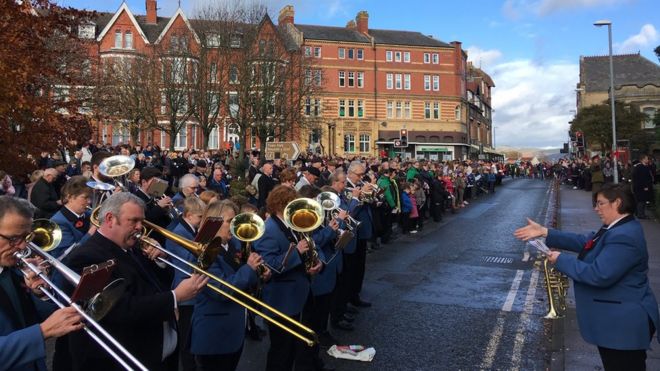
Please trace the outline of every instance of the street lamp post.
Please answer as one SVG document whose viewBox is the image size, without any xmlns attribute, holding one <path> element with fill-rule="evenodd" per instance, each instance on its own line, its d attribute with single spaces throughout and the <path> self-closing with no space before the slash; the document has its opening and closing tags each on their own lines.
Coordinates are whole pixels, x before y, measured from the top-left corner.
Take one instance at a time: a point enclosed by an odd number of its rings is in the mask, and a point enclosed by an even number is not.
<svg viewBox="0 0 660 371">
<path fill-rule="evenodd" d="M 611 109 L 612 131 L 613 138 L 612 147 L 612 155 L 615 161 L 613 168 L 614 184 L 618 184 L 618 164 L 616 128 L 615 112 L 614 81 L 613 56 L 612 51 L 612 22 L 608 20 L 599 20 L 593 24 L 598 27 L 604 26 L 608 26 L 609 54 L 610 82 L 610 101 Z"/>
</svg>

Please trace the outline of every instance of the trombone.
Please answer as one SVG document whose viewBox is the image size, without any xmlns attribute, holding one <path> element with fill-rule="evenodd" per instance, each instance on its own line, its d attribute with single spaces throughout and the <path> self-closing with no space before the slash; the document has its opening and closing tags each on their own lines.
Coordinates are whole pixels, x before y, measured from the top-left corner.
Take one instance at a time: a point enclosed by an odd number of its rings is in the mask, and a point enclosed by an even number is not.
<svg viewBox="0 0 660 371">
<path fill-rule="evenodd" d="M 94 317 L 103 317 L 110 309 L 115 300 L 120 297 L 121 291 L 117 290 L 118 285 L 109 288 L 119 281 L 114 281 L 101 293 L 96 295 L 90 302 L 91 314 L 83 309 L 49 279 L 43 270 L 31 263 L 27 258 L 33 254 L 41 257 L 64 276 L 67 280 L 76 285 L 80 282 L 80 276 L 48 253 L 56 247 L 61 240 L 61 231 L 56 224 L 46 219 L 37 219 L 33 224 L 33 232 L 26 238 L 27 246 L 14 254 L 21 264 L 33 272 L 47 284 L 61 299 L 59 299 L 44 286 L 39 286 L 39 290 L 61 309 L 69 305 L 75 309 L 84 319 L 86 323 L 83 329 L 90 337 L 121 365 L 128 370 L 139 369 L 145 371 L 149 370 L 127 350 L 100 325 Z M 126 359 L 122 358 L 115 350 L 119 351 Z M 105 340 L 101 339 L 100 335 L 104 336 Z M 97 307 L 95 303 L 102 303 Z M 28 274 L 23 271 L 24 276 Z M 115 346 L 114 350 L 110 345 Z"/>
<path fill-rule="evenodd" d="M 208 288 L 261 317 L 267 321 L 306 343 L 310 347 L 318 342 L 317 336 L 313 330 L 246 292 L 239 289 L 230 283 L 205 270 L 214 261 L 220 247 L 211 243 L 206 246 L 186 239 L 166 229 L 143 219 L 143 232 L 137 233 L 136 238 L 166 254 L 170 257 L 189 267 L 192 271 L 206 276 L 232 291 L 231 293 L 209 283 L 207 284 Z M 167 250 L 146 236 L 146 228 L 153 230 L 183 247 L 198 257 L 198 265 L 194 264 Z M 190 277 L 193 274 L 166 259 L 159 257 L 159 261 L 173 268 Z M 279 321 L 266 313 L 258 310 L 251 305 L 261 306 L 280 318 L 284 321 Z M 91 221 L 94 225 L 99 226 L 98 212 L 96 209 L 92 214 Z M 284 320 L 297 328 L 308 335 L 304 335 L 285 325 Z M 242 296 L 246 301 L 234 297 L 234 293 Z M 208 259 L 213 254 L 213 260 Z M 215 249 L 210 252 L 206 249 Z"/>
<path fill-rule="evenodd" d="M 259 239 L 265 233 L 265 224 L 262 218 L 258 214 L 246 212 L 236 215 L 232 220 L 230 224 L 230 233 L 237 239 L 245 243 L 244 247 L 240 250 L 244 260 L 247 261 L 248 258 L 252 250 L 250 243 Z M 257 267 L 257 273 L 262 281 L 267 269 L 264 263 Z"/>
</svg>

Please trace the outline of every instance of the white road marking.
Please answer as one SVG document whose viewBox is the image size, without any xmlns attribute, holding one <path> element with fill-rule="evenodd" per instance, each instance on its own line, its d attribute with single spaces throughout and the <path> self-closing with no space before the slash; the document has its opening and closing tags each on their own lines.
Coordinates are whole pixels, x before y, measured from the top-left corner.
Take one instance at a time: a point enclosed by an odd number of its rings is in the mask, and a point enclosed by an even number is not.
<svg viewBox="0 0 660 371">
<path fill-rule="evenodd" d="M 512 365 L 511 370 L 519 370 L 521 366 L 521 359 L 523 347 L 525 343 L 525 334 L 530 327 L 531 316 L 534 307 L 537 284 L 539 275 L 539 270 L 535 269 L 532 273 L 524 305 L 524 309 L 520 316 L 520 321 L 516 333 L 512 354 Z"/>
<path fill-rule="evenodd" d="M 523 275 L 523 270 L 517 270 L 516 275 L 514 279 L 510 290 L 506 298 L 501 310 L 506 312 L 510 312 L 512 310 L 513 304 L 519 288 Z"/>
</svg>

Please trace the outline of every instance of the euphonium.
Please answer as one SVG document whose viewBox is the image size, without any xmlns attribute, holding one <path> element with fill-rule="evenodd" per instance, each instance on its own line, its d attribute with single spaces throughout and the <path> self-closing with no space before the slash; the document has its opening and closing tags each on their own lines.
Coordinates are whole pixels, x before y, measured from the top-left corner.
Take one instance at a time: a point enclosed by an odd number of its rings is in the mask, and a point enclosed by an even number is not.
<svg viewBox="0 0 660 371">
<path fill-rule="evenodd" d="M 246 262 L 252 252 L 252 249 L 250 243 L 259 239 L 265 233 L 265 224 L 262 218 L 258 214 L 246 212 L 236 215 L 232 220 L 230 224 L 230 233 L 237 239 L 245 243 L 241 249 L 241 254 L 244 262 Z M 262 281 L 268 268 L 263 263 L 257 267 L 257 272 Z"/>
<path fill-rule="evenodd" d="M 299 198 L 292 201 L 285 207 L 283 215 L 285 224 L 291 229 L 299 233 L 308 243 L 308 251 L 302 256 L 306 270 L 308 270 L 320 263 L 318 252 L 313 240 L 307 233 L 314 231 L 323 223 L 324 215 L 322 206 L 315 200 L 308 198 Z"/>
<path fill-rule="evenodd" d="M 104 159 L 99 165 L 99 171 L 104 177 L 112 178 L 117 186 L 123 189 L 126 181 L 125 177 L 135 166 L 135 161 L 131 157 L 122 155 L 116 155 Z"/>
</svg>

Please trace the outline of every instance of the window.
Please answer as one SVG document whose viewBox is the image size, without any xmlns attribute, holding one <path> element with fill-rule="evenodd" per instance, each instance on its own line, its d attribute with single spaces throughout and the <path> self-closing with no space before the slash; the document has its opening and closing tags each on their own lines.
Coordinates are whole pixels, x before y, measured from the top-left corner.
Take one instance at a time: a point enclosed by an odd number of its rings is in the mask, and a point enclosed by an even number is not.
<svg viewBox="0 0 660 371">
<path fill-rule="evenodd" d="M 205 36 L 207 36 L 207 40 L 206 40 L 208 47 L 215 48 L 219 47 L 221 42 L 221 38 L 219 34 L 215 33 L 210 33 Z"/>
<path fill-rule="evenodd" d="M 396 118 L 402 118 L 402 102 L 398 101 L 396 103 Z"/>
<path fill-rule="evenodd" d="M 321 47 L 314 47 L 314 57 L 317 58 L 321 58 Z"/>
<path fill-rule="evenodd" d="M 433 91 L 439 91 L 439 76 L 435 75 L 433 77 Z"/>
<path fill-rule="evenodd" d="M 348 59 L 354 59 L 354 48 L 353 50 L 352 48 L 347 50 L 348 54 Z"/>
<path fill-rule="evenodd" d="M 208 145 L 209 149 L 218 149 L 219 147 L 219 134 L 218 125 L 214 126 L 209 135 Z"/>
<path fill-rule="evenodd" d="M 354 117 L 355 115 L 355 101 L 353 100 L 348 100 L 348 116 L 350 117 Z"/>
<path fill-rule="evenodd" d="M 641 111 L 649 117 L 644 121 L 644 125 L 643 128 L 646 129 L 651 129 L 655 128 L 654 121 L 655 116 L 656 114 L 660 114 L 660 112 L 656 112 L 655 108 L 653 107 L 646 107 Z"/>
<path fill-rule="evenodd" d="M 308 46 L 307 45 L 304 49 L 305 57 L 311 57 L 312 55 L 312 47 Z"/>
<path fill-rule="evenodd" d="M 404 90 L 411 90 L 411 75 L 409 74 L 405 74 L 404 77 Z"/>
<path fill-rule="evenodd" d="M 396 74 L 395 77 L 395 89 L 399 89 L 398 90 L 402 89 L 402 75 L 400 74 Z"/>
<path fill-rule="evenodd" d="M 411 103 L 409 101 L 405 101 L 407 102 L 404 102 L 404 118 L 409 119 L 413 118 L 412 117 Z"/>
<path fill-rule="evenodd" d="M 366 134 L 360 134 L 360 139 L 359 148 L 360 152 L 369 152 L 370 150 L 370 135 Z"/>
<path fill-rule="evenodd" d="M 455 108 L 455 119 L 459 121 L 461 120 L 461 107 L 462 106 L 458 105 Z"/>
<path fill-rule="evenodd" d="M 358 100 L 357 103 L 357 117 L 364 117 L 364 105 L 362 100 Z"/>
<path fill-rule="evenodd" d="M 359 60 L 363 60 L 364 58 L 364 49 L 357 49 L 356 54 L 357 52 L 357 59 Z"/>
<path fill-rule="evenodd" d="M 355 138 L 353 134 L 345 134 L 344 137 L 344 152 L 355 152 Z"/>
<path fill-rule="evenodd" d="M 82 61 L 81 68 L 81 73 L 82 77 L 90 77 L 92 72 L 92 69 L 91 62 L 89 59 L 85 59 Z"/>
<path fill-rule="evenodd" d="M 234 92 L 233 93 L 229 93 L 229 97 L 228 101 L 229 105 L 229 113 L 232 118 L 236 118 L 238 114 L 239 110 L 239 103 L 238 94 Z"/>
<path fill-rule="evenodd" d="M 386 88 L 389 89 L 393 89 L 393 74 L 389 73 L 386 76 Z"/>
<path fill-rule="evenodd" d="M 426 91 L 430 91 L 431 89 L 431 76 L 429 75 L 424 75 L 424 90 Z"/>
<path fill-rule="evenodd" d="M 320 99 L 316 99 L 308 98 L 305 101 L 305 115 L 310 116 L 320 116 Z"/>
<path fill-rule="evenodd" d="M 340 87 L 344 87 L 345 85 L 345 72 L 343 71 L 339 71 L 339 85 Z"/>
<path fill-rule="evenodd" d="M 125 38 L 125 48 L 128 49 L 133 49 L 133 40 L 132 33 L 129 31 L 127 31 L 124 36 Z"/>
<path fill-rule="evenodd" d="M 355 73 L 353 72 L 348 72 L 348 87 L 354 87 L 355 85 Z"/>
<path fill-rule="evenodd" d="M 305 85 L 311 85 L 312 77 L 312 71 L 308 69 L 306 69 L 305 72 Z"/>
<path fill-rule="evenodd" d="M 437 53 L 433 53 L 432 58 L 432 63 L 435 64 L 439 64 L 439 54 Z"/>
<path fill-rule="evenodd" d="M 219 109 L 220 103 L 220 97 L 218 92 L 208 92 L 207 94 L 207 98 L 209 109 L 209 113 L 208 111 L 209 116 L 212 116 L 217 114 Z"/>
<path fill-rule="evenodd" d="M 395 54 L 395 62 L 401 62 L 402 58 L 402 53 L 400 51 L 396 51 Z"/>
<path fill-rule="evenodd" d="M 161 102 L 160 113 L 162 114 L 166 114 L 167 112 L 167 99 L 165 93 L 162 93 L 161 96 Z"/>
<path fill-rule="evenodd" d="M 317 86 L 321 86 L 322 84 L 322 71 L 320 70 L 314 70 L 314 84 Z"/>
<path fill-rule="evenodd" d="M 186 148 L 187 146 L 187 125 L 183 125 L 183 126 L 179 131 L 176 136 L 175 141 L 175 148 Z"/>
<path fill-rule="evenodd" d="M 386 60 L 387 62 L 391 62 L 393 59 L 393 52 L 391 51 L 386 51 Z"/>
<path fill-rule="evenodd" d="M 163 148 L 167 146 L 167 139 L 166 141 L 167 136 L 165 131 L 163 130 L 161 130 L 160 133 L 160 144 L 161 148 Z"/>
<path fill-rule="evenodd" d="M 431 60 L 430 53 L 424 53 L 424 63 L 427 64 L 431 63 Z"/>
<path fill-rule="evenodd" d="M 364 73 L 362 72 L 358 72 L 357 75 L 357 87 L 359 88 L 363 88 L 364 86 Z"/>
<path fill-rule="evenodd" d="M 341 59 L 345 59 L 345 49 L 343 48 L 338 48 L 338 58 Z"/>
<path fill-rule="evenodd" d="M 240 48 L 241 46 L 241 36 L 238 34 L 232 34 L 230 37 L 230 47 L 233 48 Z"/>
<path fill-rule="evenodd" d="M 345 108 L 346 108 L 345 104 L 345 100 L 341 99 L 339 101 L 338 107 L 339 105 L 339 117 L 345 117 L 346 113 Z"/>
<path fill-rule="evenodd" d="M 112 145 L 115 146 L 119 144 L 124 144 L 129 143 L 130 137 L 128 128 L 121 124 L 114 124 L 112 130 Z"/>
<path fill-rule="evenodd" d="M 266 40 L 262 39 L 260 39 L 258 45 L 259 54 L 260 56 L 264 56 L 265 54 L 266 44 Z"/>
<path fill-rule="evenodd" d="M 403 57 L 403 61 L 406 63 L 410 63 L 411 59 L 410 56 L 410 52 L 404 52 Z"/>
<path fill-rule="evenodd" d="M 425 119 L 430 119 L 431 117 L 431 105 L 429 102 L 425 102 L 424 115 L 425 113 Z"/>
<path fill-rule="evenodd" d="M 208 80 L 209 78 L 209 83 L 213 84 L 217 82 L 217 63 L 213 62 L 212 62 L 209 67 L 209 73 Z"/>
<path fill-rule="evenodd" d="M 122 33 L 120 30 L 116 30 L 115 33 L 114 48 L 119 49 L 123 48 L 122 47 Z"/>
<path fill-rule="evenodd" d="M 95 35 L 95 25 L 93 24 L 83 24 L 85 25 L 80 25 L 78 31 L 78 37 L 84 39 L 93 39 Z"/>
<path fill-rule="evenodd" d="M 433 105 L 433 118 L 435 119 L 439 119 L 440 117 L 440 106 L 438 102 L 434 102 Z"/>
<path fill-rule="evenodd" d="M 232 65 L 231 67 L 230 65 L 229 76 L 229 83 L 232 84 L 237 84 L 238 82 L 238 69 L 236 65 Z"/>
<path fill-rule="evenodd" d="M 387 113 L 387 118 L 393 118 L 393 102 L 391 101 L 387 101 L 386 105 Z"/>
<path fill-rule="evenodd" d="M 171 81 L 175 83 L 182 83 L 184 79 L 185 73 L 185 60 L 182 58 L 173 58 L 170 65 L 171 69 Z"/>
</svg>

